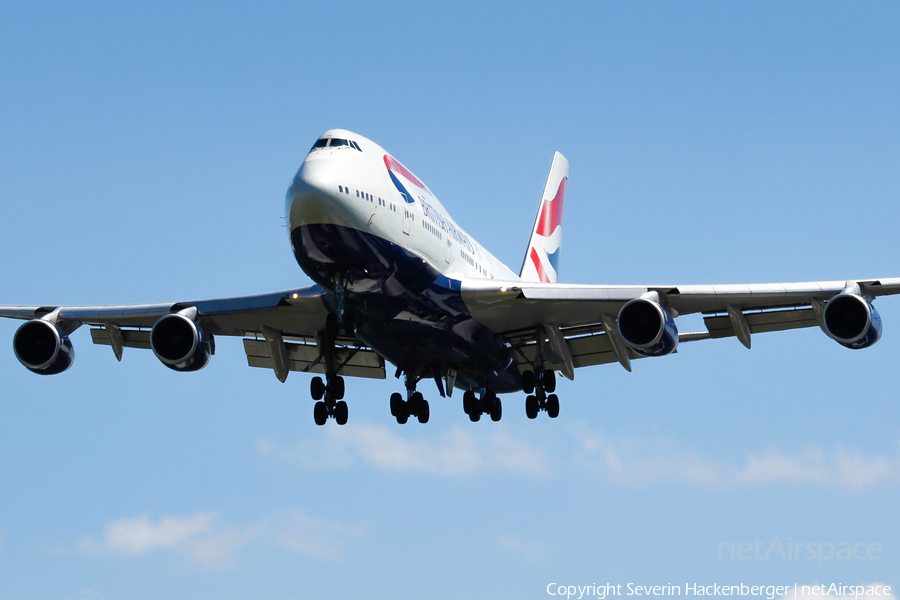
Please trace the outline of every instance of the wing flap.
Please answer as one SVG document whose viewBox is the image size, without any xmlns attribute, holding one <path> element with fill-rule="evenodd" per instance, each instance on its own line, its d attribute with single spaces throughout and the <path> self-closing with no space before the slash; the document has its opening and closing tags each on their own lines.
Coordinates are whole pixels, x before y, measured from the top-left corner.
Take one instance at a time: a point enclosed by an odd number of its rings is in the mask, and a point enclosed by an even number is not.
<svg viewBox="0 0 900 600">
<path fill-rule="evenodd" d="M 619 362 L 608 336 L 604 333 L 595 333 L 576 337 L 565 337 L 572 358 L 573 366 L 577 368 Z M 536 361 L 537 349 L 534 336 L 528 337 L 518 335 L 511 353 L 521 373 L 532 368 L 532 364 Z M 544 356 L 546 365 L 557 370 L 562 370 L 563 364 L 552 361 L 552 353 L 548 353 L 545 347 Z M 628 349 L 629 359 L 636 360 L 644 357 Z M 564 336 L 571 334 L 571 330 L 562 332 Z"/>
<path fill-rule="evenodd" d="M 135 330 L 123 329 L 121 332 L 123 340 L 122 346 L 151 350 L 150 339 L 150 331 L 146 330 Z M 103 328 L 91 328 L 91 334 L 93 343 L 99 345 L 112 345 L 107 329 Z"/>
<path fill-rule="evenodd" d="M 751 334 L 767 332 L 781 331 L 801 328 L 818 326 L 818 321 L 812 307 L 802 309 L 794 309 L 744 313 Z M 704 321 L 711 338 L 716 339 L 736 335 L 729 316 L 705 316 Z"/>
<path fill-rule="evenodd" d="M 341 365 L 337 373 L 343 376 L 382 379 L 386 379 L 386 372 L 383 358 L 372 350 L 359 347 L 344 347 L 336 349 L 337 362 Z M 317 345 L 311 344 L 285 342 L 289 370 L 293 371 L 318 373 L 325 374 L 324 366 L 319 359 L 319 351 Z M 249 366 L 256 367 L 274 369 L 274 364 L 266 341 L 249 338 L 244 338 L 243 343 Z"/>
</svg>

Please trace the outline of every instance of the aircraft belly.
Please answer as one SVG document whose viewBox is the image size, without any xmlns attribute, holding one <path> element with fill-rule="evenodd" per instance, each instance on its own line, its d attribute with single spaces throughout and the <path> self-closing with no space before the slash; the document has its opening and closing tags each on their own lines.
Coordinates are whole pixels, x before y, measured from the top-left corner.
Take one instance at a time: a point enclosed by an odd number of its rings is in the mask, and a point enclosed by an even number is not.
<svg viewBox="0 0 900 600">
<path fill-rule="evenodd" d="M 466 385 L 465 373 L 489 372 L 495 391 L 511 391 L 520 385 L 518 373 L 504 344 L 485 327 L 473 319 L 461 297 L 458 283 L 448 279 L 432 266 L 405 248 L 365 231 L 333 224 L 316 224 L 297 227 L 290 234 L 297 262 L 310 277 L 328 290 L 335 290 L 334 281 L 346 281 L 345 313 L 353 324 L 357 336 L 369 346 L 397 366 L 410 370 L 420 366 L 452 368 L 461 372 L 460 384 Z"/>
</svg>

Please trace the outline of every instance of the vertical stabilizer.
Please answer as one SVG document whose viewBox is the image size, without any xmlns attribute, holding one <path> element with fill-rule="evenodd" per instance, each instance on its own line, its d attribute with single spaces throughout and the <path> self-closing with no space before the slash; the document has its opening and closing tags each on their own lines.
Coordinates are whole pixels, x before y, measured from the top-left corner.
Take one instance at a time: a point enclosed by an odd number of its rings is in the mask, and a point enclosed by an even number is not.
<svg viewBox="0 0 900 600">
<path fill-rule="evenodd" d="M 549 175 L 544 189 L 540 206 L 535 222 L 520 274 L 521 279 L 531 282 L 557 283 L 559 255 L 561 245 L 563 206 L 569 167 L 567 159 L 557 151 L 553 159 Z"/>
</svg>

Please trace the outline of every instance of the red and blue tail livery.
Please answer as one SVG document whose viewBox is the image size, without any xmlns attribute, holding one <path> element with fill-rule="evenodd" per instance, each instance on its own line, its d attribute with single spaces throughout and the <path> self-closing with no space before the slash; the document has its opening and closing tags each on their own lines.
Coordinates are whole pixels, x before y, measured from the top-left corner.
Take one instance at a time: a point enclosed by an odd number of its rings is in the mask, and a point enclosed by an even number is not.
<svg viewBox="0 0 900 600">
<path fill-rule="evenodd" d="M 522 280 L 530 282 L 556 283 L 558 279 L 558 264 L 562 233 L 562 221 L 566 184 L 569 166 L 567 159 L 557 152 L 554 157 L 542 197 L 541 204 L 535 222 L 523 265 L 520 274 Z"/>
</svg>

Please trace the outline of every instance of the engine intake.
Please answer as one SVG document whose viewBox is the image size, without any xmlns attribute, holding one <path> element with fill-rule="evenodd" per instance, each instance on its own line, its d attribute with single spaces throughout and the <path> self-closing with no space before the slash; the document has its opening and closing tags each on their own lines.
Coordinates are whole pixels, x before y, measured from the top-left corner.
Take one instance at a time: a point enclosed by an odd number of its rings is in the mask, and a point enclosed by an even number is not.
<svg viewBox="0 0 900 600">
<path fill-rule="evenodd" d="M 61 373 L 71 367 L 75 357 L 73 345 L 67 336 L 52 322 L 46 320 L 39 319 L 29 321 L 19 327 L 14 336 L 13 345 L 15 354 L 20 363 L 32 372 L 44 375 L 49 375 Z"/>
<path fill-rule="evenodd" d="M 834 297 L 826 304 L 823 315 L 824 327 L 827 334 L 840 344 L 852 349 L 860 349 L 872 346 L 880 339 L 882 332 L 882 324 L 880 316 L 872 304 L 862 296 L 842 293 Z"/>
<path fill-rule="evenodd" d="M 626 303 L 620 311 L 617 320 L 618 331 L 626 344 L 639 354 L 646 356 L 662 356 L 672 353 L 676 349 L 678 342 L 678 332 L 673 318 L 668 311 L 656 302 L 643 298 L 637 298 Z"/>
<path fill-rule="evenodd" d="M 205 367 L 209 362 L 211 353 L 210 344 L 203 331 L 196 322 L 184 315 L 175 313 L 167 315 L 160 318 L 153 327 L 150 334 L 150 342 L 153 352 L 162 363 L 173 370 L 186 372 L 199 370 Z"/>
</svg>

